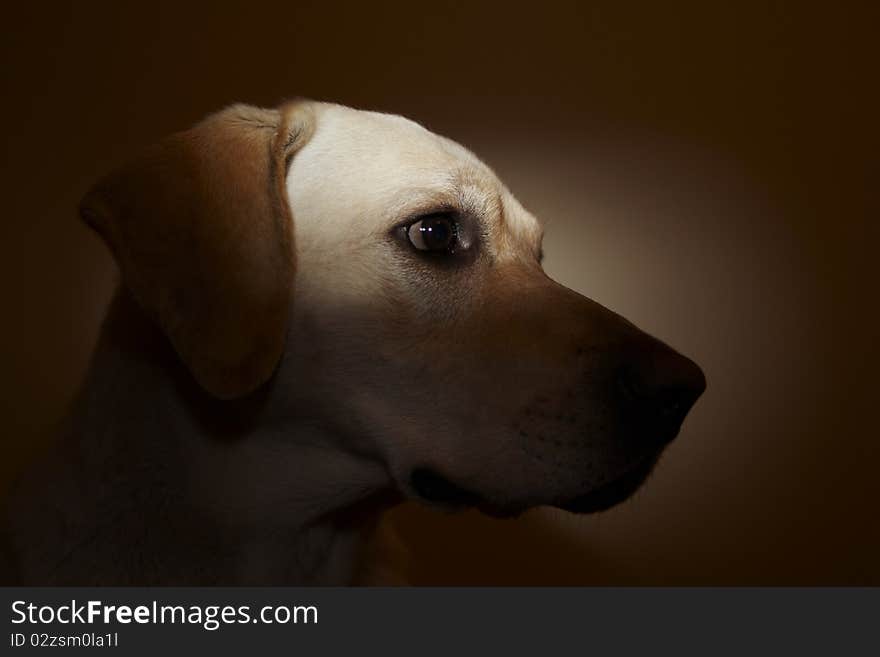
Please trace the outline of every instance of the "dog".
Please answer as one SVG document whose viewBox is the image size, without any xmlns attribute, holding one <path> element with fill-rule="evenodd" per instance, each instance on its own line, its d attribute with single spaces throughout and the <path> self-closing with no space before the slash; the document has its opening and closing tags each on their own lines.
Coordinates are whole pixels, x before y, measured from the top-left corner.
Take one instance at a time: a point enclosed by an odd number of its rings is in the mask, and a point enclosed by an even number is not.
<svg viewBox="0 0 880 657">
<path fill-rule="evenodd" d="M 159 143 L 97 183 L 83 198 L 79 214 L 109 247 L 121 272 L 121 285 L 107 315 L 87 376 L 58 445 L 21 478 L 11 505 L 10 542 L 22 583 L 59 585 L 346 584 L 357 581 L 370 537 L 383 511 L 405 498 L 446 509 L 476 508 L 494 516 L 513 516 L 533 506 L 551 505 L 576 513 L 601 512 L 628 498 L 645 480 L 706 385 L 699 366 L 611 311 L 551 280 L 542 269 L 542 227 L 475 154 L 405 118 L 301 99 L 271 110 L 236 104 Z"/>
</svg>

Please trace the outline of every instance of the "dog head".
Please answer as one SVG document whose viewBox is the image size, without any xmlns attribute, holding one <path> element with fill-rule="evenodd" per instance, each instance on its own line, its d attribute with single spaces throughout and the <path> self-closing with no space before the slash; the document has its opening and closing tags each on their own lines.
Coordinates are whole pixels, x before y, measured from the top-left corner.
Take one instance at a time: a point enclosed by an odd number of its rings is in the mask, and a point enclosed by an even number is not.
<svg viewBox="0 0 880 657">
<path fill-rule="evenodd" d="M 445 506 L 477 506 L 490 513 L 507 514 L 545 503 L 580 512 L 602 510 L 628 497 L 643 481 L 705 387 L 702 371 L 691 362 L 612 312 L 547 278 L 541 267 L 541 227 L 485 165 L 466 149 L 404 118 L 303 101 L 274 112 L 235 106 L 160 144 L 135 163 L 100 182 L 82 203 L 83 216 L 107 241 L 120 264 L 125 284 L 165 332 L 196 380 L 215 397 L 234 398 L 270 382 L 273 402 L 286 415 L 320 426 L 335 449 L 350 450 L 383 463 L 395 488 L 410 496 Z"/>
</svg>

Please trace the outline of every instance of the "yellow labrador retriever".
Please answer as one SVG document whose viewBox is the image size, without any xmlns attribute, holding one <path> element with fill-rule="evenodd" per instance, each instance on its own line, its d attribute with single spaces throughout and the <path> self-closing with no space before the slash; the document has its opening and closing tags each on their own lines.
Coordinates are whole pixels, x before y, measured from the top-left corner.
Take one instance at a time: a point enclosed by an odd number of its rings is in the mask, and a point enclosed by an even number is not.
<svg viewBox="0 0 880 657">
<path fill-rule="evenodd" d="M 488 168 L 468 150 L 401 117 L 301 100 L 274 111 L 235 105 L 160 143 L 97 184 L 82 201 L 81 216 L 107 243 L 120 267 L 123 284 L 109 312 L 85 385 L 54 457 L 37 465 L 23 478 L 13 505 L 12 544 L 24 584 L 333 584 L 353 582 L 367 537 L 386 506 L 407 497 L 445 508 L 475 507 L 493 515 L 512 515 L 539 504 L 582 513 L 604 510 L 625 499 L 643 482 L 706 385 L 699 367 L 612 312 L 547 278 L 541 267 L 541 227 Z"/>
</svg>

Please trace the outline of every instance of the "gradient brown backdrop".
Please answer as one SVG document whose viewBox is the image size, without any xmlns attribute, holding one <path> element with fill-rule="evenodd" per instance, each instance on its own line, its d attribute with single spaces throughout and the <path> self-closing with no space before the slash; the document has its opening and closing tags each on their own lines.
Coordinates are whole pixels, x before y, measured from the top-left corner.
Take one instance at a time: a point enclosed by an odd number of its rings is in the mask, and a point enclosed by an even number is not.
<svg viewBox="0 0 880 657">
<path fill-rule="evenodd" d="M 40 447 L 79 383 L 116 275 L 109 254 L 75 219 L 74 207 L 89 183 L 145 144 L 235 100 L 270 105 L 295 94 L 404 114 L 467 145 L 493 166 L 524 204 L 547 223 L 547 269 L 556 278 L 624 314 L 697 360 L 707 372 L 709 388 L 655 474 L 634 501 L 598 517 L 574 517 L 545 509 L 506 523 L 468 514 L 447 517 L 407 505 L 391 516 L 415 555 L 413 580 L 420 583 L 880 583 L 878 501 L 877 278 L 873 258 L 878 233 L 876 104 L 877 54 L 869 41 L 878 18 L 853 6 L 760 2 L 533 3 L 309 3 L 213 3 L 197 10 L 168 3 L 40 3 L 31 9 L 5 7 L 2 43 L 3 132 L 2 347 L 0 484 L 5 485 L 26 457 Z"/>
</svg>

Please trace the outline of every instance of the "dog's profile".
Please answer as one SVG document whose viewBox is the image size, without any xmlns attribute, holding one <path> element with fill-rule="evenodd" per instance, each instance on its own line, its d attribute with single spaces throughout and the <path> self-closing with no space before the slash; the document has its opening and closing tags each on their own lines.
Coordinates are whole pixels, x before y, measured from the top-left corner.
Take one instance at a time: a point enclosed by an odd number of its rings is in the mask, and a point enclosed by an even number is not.
<svg viewBox="0 0 880 657">
<path fill-rule="evenodd" d="M 354 581 L 363 559 L 363 546 L 384 508 L 407 497 L 445 508 L 475 507 L 494 515 L 513 515 L 535 505 L 553 505 L 575 512 L 601 511 L 625 499 L 643 482 L 705 387 L 703 374 L 695 364 L 608 310 L 547 278 L 541 267 L 541 228 L 484 163 L 464 148 L 401 117 L 299 100 L 274 110 L 234 105 L 163 141 L 94 186 L 81 203 L 81 217 L 110 246 L 123 282 L 109 311 L 87 378 L 55 452 L 24 474 L 13 498 L 10 537 L 22 584 L 342 584 Z"/>
</svg>

